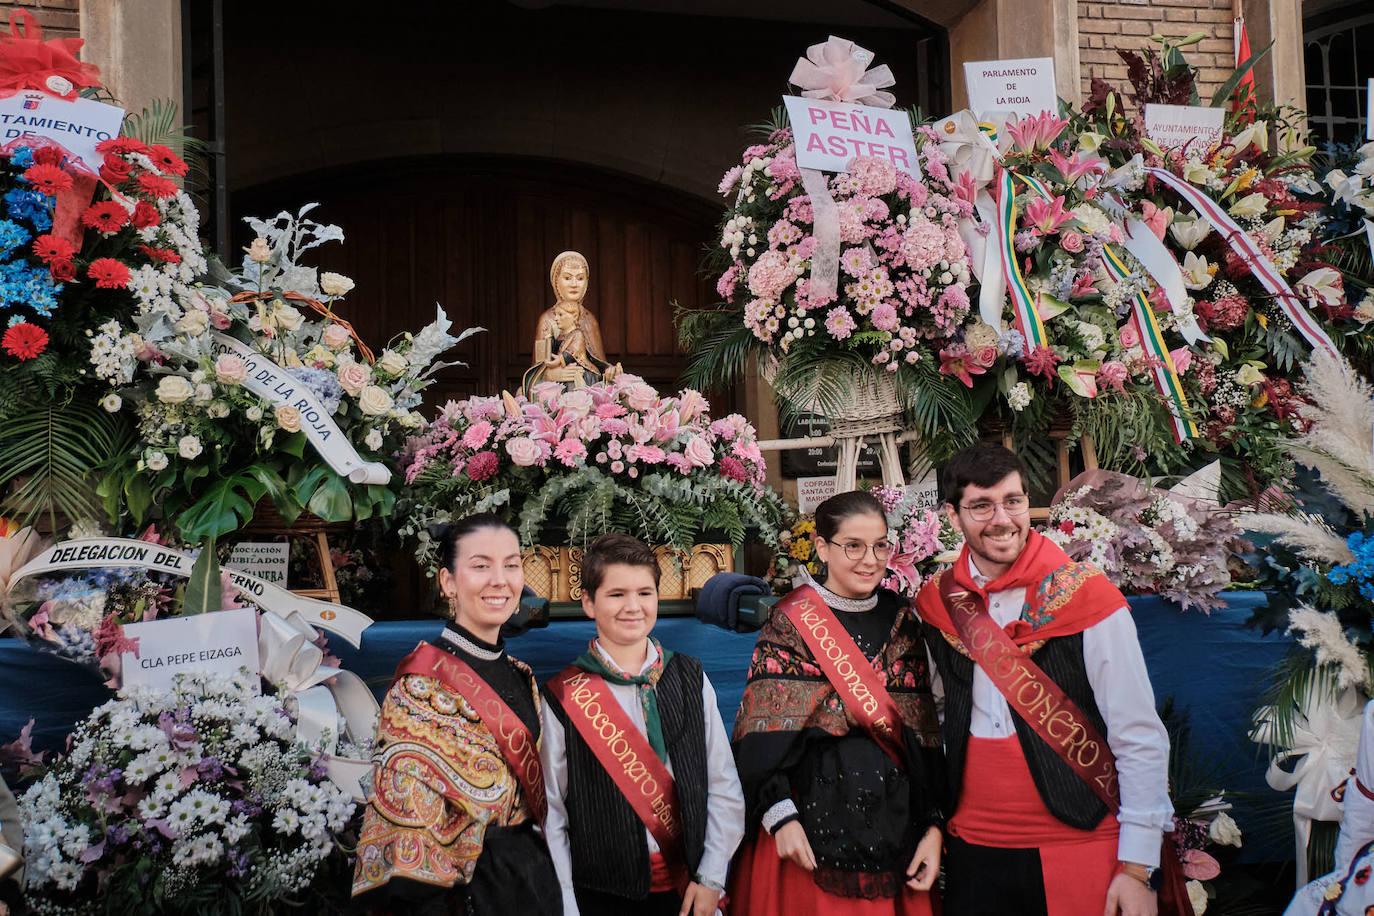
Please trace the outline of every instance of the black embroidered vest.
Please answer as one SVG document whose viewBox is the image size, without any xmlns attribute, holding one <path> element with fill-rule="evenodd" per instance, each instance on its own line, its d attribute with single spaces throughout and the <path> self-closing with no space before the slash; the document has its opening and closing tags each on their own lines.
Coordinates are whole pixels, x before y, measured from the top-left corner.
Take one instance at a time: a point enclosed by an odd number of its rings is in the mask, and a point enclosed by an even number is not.
<svg viewBox="0 0 1374 916">
<path fill-rule="evenodd" d="M 1087 831 L 1097 827 L 1109 809 L 1061 758 L 1013 709 L 1012 717 L 1027 764 L 1042 801 L 1057 820 Z M 923 623 L 931 654 L 944 682 L 945 701 L 943 731 L 949 775 L 945 810 L 951 818 L 956 810 L 962 780 L 972 711 L 973 660 L 954 649 L 939 630 Z M 1054 681 L 1092 722 L 1100 734 L 1109 739 L 1106 725 L 1096 704 L 1083 657 L 1083 634 L 1051 638 L 1030 657 Z"/>
<path fill-rule="evenodd" d="M 646 898 L 650 888 L 650 864 L 645 826 L 568 719 L 560 704 L 546 694 L 545 698 L 565 730 L 568 767 L 566 801 L 574 886 L 637 900 Z M 702 697 L 703 671 L 699 659 L 675 652 L 669 660 L 656 688 L 665 744 L 672 765 L 683 830 L 684 854 L 689 873 L 695 873 L 703 853 L 707 813 L 708 770 Z"/>
</svg>

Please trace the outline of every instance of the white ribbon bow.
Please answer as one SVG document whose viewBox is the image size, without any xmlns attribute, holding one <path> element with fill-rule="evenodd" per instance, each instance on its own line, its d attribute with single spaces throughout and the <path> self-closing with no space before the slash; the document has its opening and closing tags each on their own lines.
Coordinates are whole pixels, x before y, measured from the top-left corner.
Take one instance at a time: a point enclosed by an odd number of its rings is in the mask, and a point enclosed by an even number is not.
<svg viewBox="0 0 1374 916">
<path fill-rule="evenodd" d="M 1266 773 L 1267 783 L 1278 792 L 1294 789 L 1293 817 L 1296 839 L 1297 885 L 1307 884 L 1307 850 L 1313 821 L 1340 821 L 1342 816 L 1342 803 L 1331 794 L 1345 782 L 1356 761 L 1362 721 L 1362 697 L 1352 687 L 1339 691 L 1330 684 L 1321 684 L 1309 692 L 1302 705 L 1293 712 L 1292 742 L 1273 759 Z M 1278 745 L 1277 712 L 1272 707 L 1259 713 L 1251 737 L 1255 742 Z M 1296 764 L 1291 772 L 1282 766 L 1290 761 Z"/>
<path fill-rule="evenodd" d="M 265 610 L 259 617 L 259 654 L 261 675 L 275 685 L 286 708 L 296 716 L 298 737 L 308 745 L 321 747 L 327 756 L 326 771 L 331 780 L 360 801 L 365 798 L 360 779 L 371 771 L 371 761 L 334 756 L 340 734 L 356 742 L 369 741 L 375 732 L 379 711 L 378 704 L 362 679 L 352 672 L 323 664 L 324 653 L 314 642 L 317 632 L 295 612 L 285 617 Z"/>
</svg>

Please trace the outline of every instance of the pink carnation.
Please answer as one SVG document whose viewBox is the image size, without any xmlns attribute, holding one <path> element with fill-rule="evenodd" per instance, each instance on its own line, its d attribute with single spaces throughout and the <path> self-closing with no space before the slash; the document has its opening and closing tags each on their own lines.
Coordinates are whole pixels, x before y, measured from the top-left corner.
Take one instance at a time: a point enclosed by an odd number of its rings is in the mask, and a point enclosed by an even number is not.
<svg viewBox="0 0 1374 916">
<path fill-rule="evenodd" d="M 889 303 L 885 301 L 879 304 L 870 312 L 869 319 L 875 328 L 885 331 L 895 331 L 899 325 L 899 317 L 895 308 Z"/>
<path fill-rule="evenodd" d="M 468 461 L 466 467 L 467 476 L 474 481 L 479 482 L 487 480 L 497 472 L 499 465 L 499 458 L 493 451 L 483 451 L 472 456 Z"/>
<path fill-rule="evenodd" d="M 727 478 L 736 480 L 742 482 L 746 482 L 749 477 L 748 472 L 743 463 L 734 457 L 726 456 L 720 460 L 719 464 L 721 475 Z"/>
</svg>

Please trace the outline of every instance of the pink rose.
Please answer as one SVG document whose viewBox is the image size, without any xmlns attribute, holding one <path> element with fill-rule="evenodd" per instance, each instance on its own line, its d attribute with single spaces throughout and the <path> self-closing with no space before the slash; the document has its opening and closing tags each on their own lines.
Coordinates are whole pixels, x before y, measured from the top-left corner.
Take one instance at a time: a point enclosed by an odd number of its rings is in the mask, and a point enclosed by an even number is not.
<svg viewBox="0 0 1374 916">
<path fill-rule="evenodd" d="M 701 468 L 711 465 L 715 459 L 714 450 L 704 436 L 694 436 L 687 444 L 684 450 L 684 454 L 689 463 L 694 467 Z"/>
<path fill-rule="evenodd" d="M 338 350 L 348 345 L 351 338 L 349 331 L 339 324 L 330 324 L 324 330 L 322 337 L 323 344 L 330 349 Z"/>
<path fill-rule="evenodd" d="M 531 438 L 521 436 L 512 438 L 506 442 L 505 447 L 513 462 L 520 466 L 532 466 L 540 459 L 541 451 L 538 446 Z"/>
<path fill-rule="evenodd" d="M 1186 373 L 1191 365 L 1193 356 L 1190 350 L 1186 346 L 1170 351 L 1175 370 L 1179 373 Z"/>
<path fill-rule="evenodd" d="M 229 328 L 232 322 L 232 318 L 226 311 L 211 309 L 208 313 L 209 319 L 211 326 L 218 330 L 225 330 Z"/>
<path fill-rule="evenodd" d="M 1140 345 L 1139 335 L 1133 324 L 1128 324 L 1123 326 L 1119 330 L 1119 336 L 1121 345 L 1125 349 L 1131 349 Z"/>
<path fill-rule="evenodd" d="M 998 358 L 999 352 L 996 345 L 988 345 L 976 348 L 971 354 L 973 359 L 977 364 L 986 368 L 992 366 Z"/>
<path fill-rule="evenodd" d="M 1061 234 L 1060 243 L 1061 247 L 1066 251 L 1072 253 L 1078 253 L 1082 251 L 1084 247 L 1084 241 L 1082 236 L 1078 231 L 1070 230 Z"/>
<path fill-rule="evenodd" d="M 216 380 L 225 385 L 239 385 L 245 380 L 247 370 L 245 361 L 240 357 L 231 353 L 222 353 L 217 359 L 215 365 Z"/>
<path fill-rule="evenodd" d="M 650 385 L 641 382 L 625 389 L 623 393 L 625 401 L 631 409 L 638 411 L 648 410 L 657 404 L 659 399 L 657 391 Z"/>
<path fill-rule="evenodd" d="M 337 378 L 342 388 L 350 395 L 356 397 L 371 383 L 371 370 L 361 363 L 353 362 L 341 366 L 337 372 Z"/>
</svg>

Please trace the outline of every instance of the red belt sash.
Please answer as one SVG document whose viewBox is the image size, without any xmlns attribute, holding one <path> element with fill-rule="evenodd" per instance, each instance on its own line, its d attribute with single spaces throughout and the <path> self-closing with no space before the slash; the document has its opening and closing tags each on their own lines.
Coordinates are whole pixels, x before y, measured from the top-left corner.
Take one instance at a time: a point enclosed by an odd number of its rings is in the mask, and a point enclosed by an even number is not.
<svg viewBox="0 0 1374 916">
<path fill-rule="evenodd" d="M 688 876 L 683 847 L 680 811 L 674 781 L 665 764 L 607 688 L 604 679 L 596 674 L 570 666 L 551 679 L 546 686 L 550 693 L 561 705 L 570 721 L 654 839 L 677 886 L 686 887 Z"/>
<path fill-rule="evenodd" d="M 798 631 L 829 683 L 839 694 L 846 708 L 886 753 L 901 766 L 906 766 L 901 737 L 902 717 L 898 708 L 887 691 L 881 678 L 832 611 L 813 588 L 803 585 L 781 601 L 775 610 L 786 614 Z"/>
<path fill-rule="evenodd" d="M 422 643 L 399 664 L 395 678 L 410 675 L 420 675 L 435 678 L 462 697 L 477 713 L 492 735 L 520 785 L 538 821 L 543 824 L 547 811 L 544 777 L 536 738 L 519 717 L 483 679 L 463 660 L 428 643 Z"/>
</svg>

